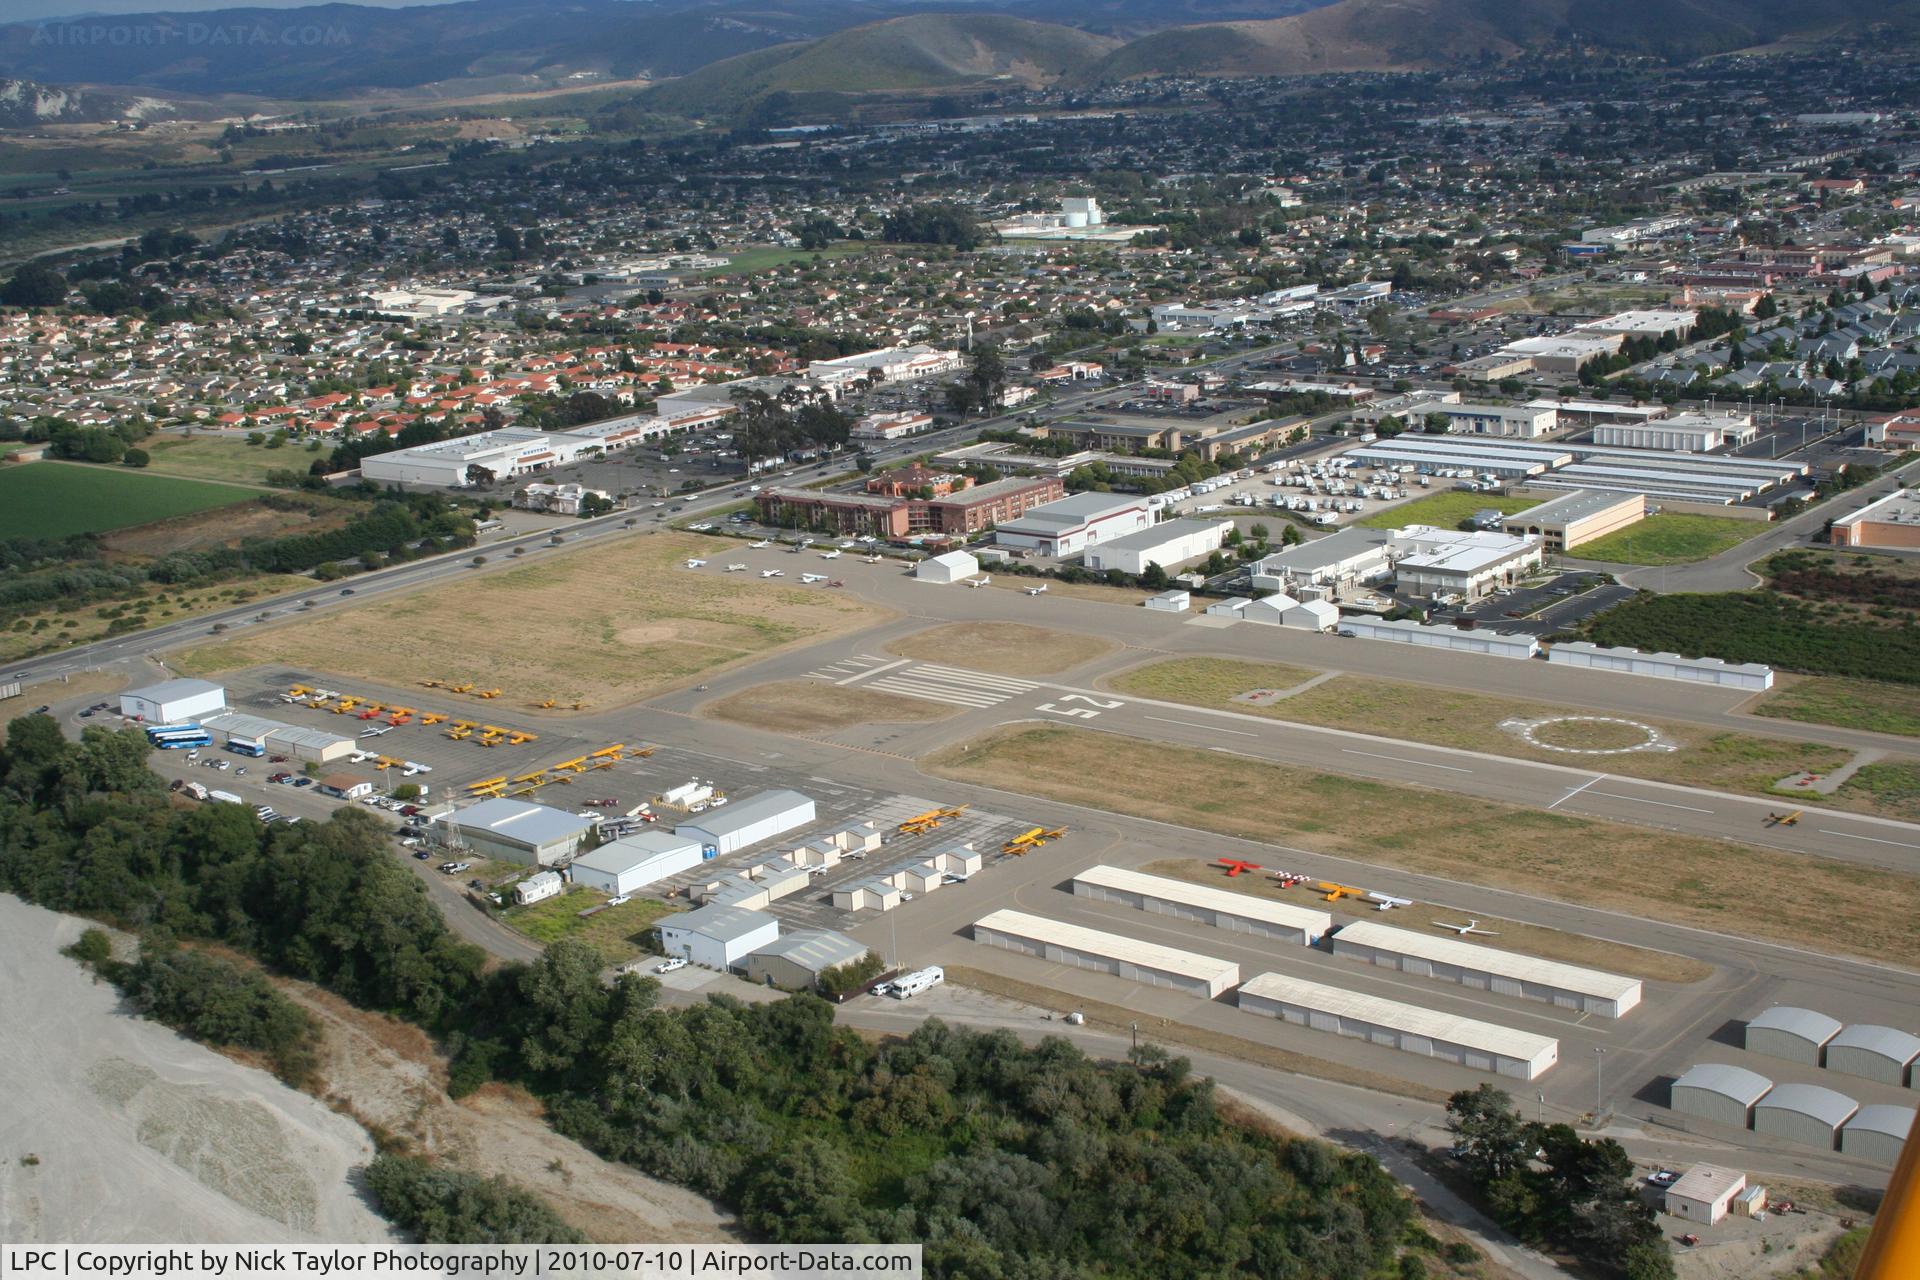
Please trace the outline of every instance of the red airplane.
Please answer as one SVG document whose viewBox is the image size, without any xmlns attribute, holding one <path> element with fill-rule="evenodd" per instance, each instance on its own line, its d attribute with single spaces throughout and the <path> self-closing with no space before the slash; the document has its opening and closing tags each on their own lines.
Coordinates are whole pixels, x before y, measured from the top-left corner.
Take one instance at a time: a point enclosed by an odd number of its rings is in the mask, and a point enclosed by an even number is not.
<svg viewBox="0 0 1920 1280">
<path fill-rule="evenodd" d="M 1262 869 L 1259 864 L 1233 859 L 1222 859 L 1213 865 L 1226 869 L 1227 878 L 1236 877 L 1244 872 L 1253 871 L 1258 871 Z"/>
</svg>

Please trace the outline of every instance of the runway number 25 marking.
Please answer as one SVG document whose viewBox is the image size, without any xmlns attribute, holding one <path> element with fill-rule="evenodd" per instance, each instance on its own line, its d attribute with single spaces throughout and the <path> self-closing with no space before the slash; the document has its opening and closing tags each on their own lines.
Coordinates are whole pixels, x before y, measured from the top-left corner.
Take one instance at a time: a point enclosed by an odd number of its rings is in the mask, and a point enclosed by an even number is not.
<svg viewBox="0 0 1920 1280">
<path fill-rule="evenodd" d="M 1040 704 L 1035 710 L 1068 718 L 1089 719 L 1097 717 L 1103 710 L 1110 710 L 1123 706 L 1124 702 L 1120 700 L 1106 700 L 1078 694 L 1066 694 L 1059 699 L 1060 703 L 1075 702 L 1089 705 L 1074 707 L 1064 707 L 1051 702 Z"/>
</svg>

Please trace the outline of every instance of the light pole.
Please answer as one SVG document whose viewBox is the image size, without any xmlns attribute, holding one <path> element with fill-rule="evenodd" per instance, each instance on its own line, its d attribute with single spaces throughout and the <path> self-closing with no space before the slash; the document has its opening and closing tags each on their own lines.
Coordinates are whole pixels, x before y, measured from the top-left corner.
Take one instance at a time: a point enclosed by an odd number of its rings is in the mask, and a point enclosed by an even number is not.
<svg viewBox="0 0 1920 1280">
<path fill-rule="evenodd" d="M 1130 1022 L 1130 1027 L 1132 1038 L 1132 1050 L 1137 1053 L 1138 1043 L 1138 1025 L 1137 1021 Z"/>
<path fill-rule="evenodd" d="M 1603 1109 L 1603 1093 L 1604 1057 L 1607 1051 L 1604 1047 L 1595 1047 L 1594 1051 L 1596 1064 L 1596 1096 L 1595 1119 L 1597 1125 Z"/>
</svg>

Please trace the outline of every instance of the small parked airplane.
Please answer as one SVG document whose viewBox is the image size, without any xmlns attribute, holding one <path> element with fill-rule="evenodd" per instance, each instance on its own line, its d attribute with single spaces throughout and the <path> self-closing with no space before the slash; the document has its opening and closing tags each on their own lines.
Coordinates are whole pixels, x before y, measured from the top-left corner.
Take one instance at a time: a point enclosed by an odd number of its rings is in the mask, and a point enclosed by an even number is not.
<svg viewBox="0 0 1920 1280">
<path fill-rule="evenodd" d="M 1290 888 L 1305 882 L 1309 878 L 1304 875 L 1287 871 L 1273 872 L 1273 879 L 1281 888 Z"/>
<path fill-rule="evenodd" d="M 989 585 L 991 581 L 991 575 L 983 575 L 978 578 L 966 580 L 964 584 L 970 588 L 983 587 Z"/>
<path fill-rule="evenodd" d="M 1025 593 L 1030 596 L 1035 596 L 1045 593 L 1048 589 L 1048 584 L 1044 583 L 1025 589 Z"/>
<path fill-rule="evenodd" d="M 689 558 L 686 562 L 686 567 L 690 569 L 696 569 L 705 566 L 707 562 L 705 559 L 695 558 Z"/>
<path fill-rule="evenodd" d="M 772 578 L 784 576 L 784 571 L 779 569 L 771 569 L 767 570 L 763 570 L 760 575 L 763 578 Z"/>
<path fill-rule="evenodd" d="M 359 734 L 360 738 L 370 738 L 380 736 L 391 731 L 391 725 L 366 729 Z"/>
<path fill-rule="evenodd" d="M 833 560 L 839 558 L 842 554 L 840 550 L 836 549 L 819 554 L 822 560 Z"/>
<path fill-rule="evenodd" d="M 1379 892 L 1369 892 L 1366 896 L 1369 900 L 1377 904 L 1376 910 L 1387 911 L 1398 907 L 1411 906 L 1413 900 L 1397 897 Z"/>
<path fill-rule="evenodd" d="M 1459 935 L 1471 935 L 1498 936 L 1497 931 L 1486 930 L 1479 927 L 1477 918 L 1470 918 L 1465 924 L 1435 920 L 1430 922 L 1437 927 L 1450 930 Z"/>
<path fill-rule="evenodd" d="M 1767 827 L 1780 826 L 1795 826 L 1803 814 L 1803 810 L 1795 810 L 1784 814 L 1769 813 L 1763 824 Z"/>
<path fill-rule="evenodd" d="M 743 562 L 729 563 L 726 567 L 726 572 L 736 572 L 748 570 L 749 565 Z"/>
<path fill-rule="evenodd" d="M 1215 862 L 1214 866 L 1224 869 L 1228 878 L 1235 878 L 1244 872 L 1261 870 L 1261 865 L 1237 859 L 1222 859 Z"/>
<path fill-rule="evenodd" d="M 871 564 L 880 563 L 883 558 L 879 555 L 876 554 L 865 557 L 865 562 Z"/>
<path fill-rule="evenodd" d="M 800 577 L 800 581 L 804 584 L 811 584 L 826 581 L 828 575 L 804 573 Z"/>
<path fill-rule="evenodd" d="M 770 546 L 770 540 L 765 539 L 748 544 L 751 549 L 763 549 Z"/>
</svg>

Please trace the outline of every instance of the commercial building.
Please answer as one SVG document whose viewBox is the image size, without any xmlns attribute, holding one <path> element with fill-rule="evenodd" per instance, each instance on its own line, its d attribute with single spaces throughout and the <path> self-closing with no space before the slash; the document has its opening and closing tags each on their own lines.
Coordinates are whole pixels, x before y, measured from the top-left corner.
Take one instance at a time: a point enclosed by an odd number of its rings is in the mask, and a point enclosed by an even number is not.
<svg viewBox="0 0 1920 1280">
<path fill-rule="evenodd" d="M 979 561 L 974 555 L 963 551 L 954 551 L 928 558 L 915 565 L 914 576 L 918 580 L 944 584 L 950 584 L 970 578 L 979 573 Z"/>
<path fill-rule="evenodd" d="M 1116 570 L 1133 575 L 1143 573 L 1149 564 L 1157 564 L 1164 570 L 1171 571 L 1191 560 L 1209 555 L 1223 547 L 1227 533 L 1235 527 L 1230 520 L 1174 519 L 1115 538 L 1088 549 L 1085 556 L 1085 567 L 1098 571 Z"/>
<path fill-rule="evenodd" d="M 1749 1020 L 1744 1031 L 1744 1046 L 1747 1050 L 1816 1067 L 1822 1065 L 1824 1046 L 1842 1030 L 1842 1024 L 1829 1016 L 1812 1010 L 1789 1006 L 1774 1006 Z"/>
<path fill-rule="evenodd" d="M 373 780 L 359 775 L 343 773 L 321 775 L 316 781 L 316 790 L 325 795 L 344 800 L 358 800 L 373 794 L 376 788 Z"/>
<path fill-rule="evenodd" d="M 1077 873 L 1072 881 L 1072 893 L 1089 899 L 1119 903 L 1145 911 L 1195 921 L 1225 930 L 1312 946 L 1333 927 L 1330 913 L 1225 890 L 1102 864 Z"/>
<path fill-rule="evenodd" d="M 960 372 L 964 366 L 964 359 L 958 351 L 937 349 L 923 344 L 879 350 L 810 363 L 807 372 L 808 379 L 830 390 L 837 391 L 862 381 L 893 383 L 917 380 Z"/>
<path fill-rule="evenodd" d="M 1455 627 L 1422 624 L 1409 619 L 1387 620 L 1364 615 L 1342 614 L 1338 631 L 1360 638 L 1379 640 L 1505 658 L 1530 659 L 1539 651 L 1538 642 L 1530 635 L 1508 634 L 1479 629 L 1463 630 Z"/>
<path fill-rule="evenodd" d="M 974 941 L 1060 963 L 1112 974 L 1121 978 L 1180 990 L 1212 1000 L 1239 982 L 1239 969 L 1235 963 L 1003 908 L 973 923 Z"/>
<path fill-rule="evenodd" d="M 516 905 L 526 905 L 559 895 L 564 889 L 566 883 L 557 871 L 545 870 L 528 877 L 514 887 L 514 898 Z"/>
<path fill-rule="evenodd" d="M 1502 354 L 1530 357 L 1539 373 L 1564 375 L 1577 374 L 1581 366 L 1591 360 L 1617 353 L 1624 344 L 1624 335 L 1568 333 L 1564 335 L 1527 338 L 1508 343 L 1501 350 Z"/>
<path fill-rule="evenodd" d="M 1825 1044 L 1825 1064 L 1827 1069 L 1899 1087 L 1911 1085 L 1911 1066 L 1920 1056 L 1920 1038 L 1896 1028 L 1869 1024 L 1856 1024 L 1845 1027 Z"/>
<path fill-rule="evenodd" d="M 1622 1017 L 1642 1001 L 1641 980 L 1506 951 L 1452 937 L 1442 937 L 1366 921 L 1345 924 L 1333 936 L 1333 953 L 1405 973 L 1457 983 L 1470 988 L 1542 1002 L 1608 1018 Z"/>
<path fill-rule="evenodd" d="M 1544 554 L 1539 539 L 1483 530 L 1463 531 L 1416 525 L 1392 531 L 1395 582 L 1402 592 L 1436 595 L 1457 594 L 1472 599 L 1513 583 L 1528 570 L 1540 566 Z"/>
<path fill-rule="evenodd" d="M 377 483 L 414 484 L 449 488 L 521 476 L 571 462 L 590 449 L 605 448 L 598 440 L 521 428 L 503 428 L 369 456 L 361 461 L 361 476 Z"/>
<path fill-rule="evenodd" d="M 659 925 L 662 950 L 666 955 L 683 957 L 693 964 L 721 971 L 730 970 L 747 956 L 774 943 L 780 934 L 777 918 L 759 911 L 723 905 L 708 905 L 693 911 L 663 918 Z"/>
<path fill-rule="evenodd" d="M 1253 566 L 1250 585 L 1256 590 L 1285 591 L 1298 595 L 1303 587 L 1324 587 L 1334 589 L 1384 579 L 1391 575 L 1390 531 L 1352 525 L 1319 539 L 1306 541 L 1264 557 Z"/>
<path fill-rule="evenodd" d="M 1830 1151 L 1835 1149 L 1841 1129 L 1859 1108 L 1855 1099 L 1821 1086 L 1798 1083 L 1784 1083 L 1776 1086 L 1754 1104 L 1753 1130 Z"/>
<path fill-rule="evenodd" d="M 1545 552 L 1560 552 L 1637 523 L 1647 515 L 1647 504 L 1644 495 L 1601 490 L 1576 490 L 1504 519 L 1503 528 L 1509 535 L 1541 539 Z"/>
<path fill-rule="evenodd" d="M 1657 339 L 1664 336 L 1682 338 L 1695 326 L 1698 312 L 1682 309 L 1662 309 L 1658 310 L 1630 310 L 1579 325 L 1573 332 L 1581 334 L 1614 335 Z"/>
<path fill-rule="evenodd" d="M 1703 1226 L 1715 1225 L 1724 1218 L 1735 1199 L 1748 1187 L 1745 1173 L 1712 1165 L 1702 1164 L 1694 1166 L 1663 1192 L 1663 1206 L 1666 1213 Z"/>
<path fill-rule="evenodd" d="M 449 828 L 449 841 L 456 827 L 459 840 L 481 856 L 529 865 L 552 866 L 565 862 L 579 851 L 596 822 L 553 807 L 500 796 L 453 812 L 438 819 Z"/>
<path fill-rule="evenodd" d="M 896 540 L 918 534 L 973 535 L 1065 496 L 1064 484 L 1057 475 L 1009 478 L 928 498 L 860 492 L 838 492 L 791 488 L 768 488 L 755 497 L 764 521 L 771 524 L 795 523 L 840 534 L 864 534 Z"/>
<path fill-rule="evenodd" d="M 1868 1160 L 1885 1167 L 1896 1165 L 1906 1140 L 1912 1131 L 1916 1117 L 1916 1108 L 1895 1105 L 1875 1104 L 1861 1107 L 1841 1130 L 1840 1149 L 1844 1154 Z"/>
<path fill-rule="evenodd" d="M 866 946 L 838 932 L 824 929 L 802 929 L 781 936 L 772 943 L 746 956 L 741 966 L 748 979 L 787 990 L 804 991 L 817 988 L 822 972 L 861 960 L 869 952 Z"/>
<path fill-rule="evenodd" d="M 218 746 L 238 749 L 249 754 L 286 755 L 305 762 L 330 763 L 351 756 L 358 748 L 355 740 L 347 737 L 289 725 L 266 718 L 243 713 L 224 712 L 200 717 L 200 723 Z"/>
<path fill-rule="evenodd" d="M 902 412 L 889 414 L 879 413 L 864 415 L 855 422 L 849 432 L 850 438 L 886 441 L 898 439 L 932 428 L 933 420 L 930 414 Z"/>
<path fill-rule="evenodd" d="M 1248 980 L 1238 994 L 1239 1008 L 1301 1025 L 1520 1080 L 1533 1081 L 1558 1062 L 1557 1039 L 1274 973 L 1265 973 Z"/>
<path fill-rule="evenodd" d="M 613 895 L 625 895 L 699 866 L 703 860 L 703 847 L 698 841 L 656 828 L 651 828 L 577 855 L 568 869 L 574 882 Z"/>
<path fill-rule="evenodd" d="M 226 692 L 223 686 L 199 679 L 174 679 L 119 694 L 120 714 L 152 725 L 173 725 L 195 720 L 221 712 L 226 704 Z"/>
<path fill-rule="evenodd" d="M 1731 411 L 1717 414 L 1678 414 L 1652 422 L 1633 424 L 1619 423 L 1597 425 L 1593 433 L 1593 442 L 1598 445 L 1689 453 L 1703 453 L 1726 447 L 1736 447 L 1750 443 L 1759 435 L 1750 415 Z"/>
<path fill-rule="evenodd" d="M 815 819 L 815 805 L 812 799 L 798 792 L 783 789 L 764 792 L 743 800 L 735 800 L 723 807 L 709 810 L 695 821 L 676 827 L 675 833 L 714 848 L 721 857 L 812 823 Z"/>
<path fill-rule="evenodd" d="M 1557 409 L 1530 405 L 1498 405 L 1461 403 L 1437 405 L 1430 411 L 1448 418 L 1450 433 L 1524 439 L 1534 439 L 1552 432 L 1558 425 Z"/>
<path fill-rule="evenodd" d="M 1772 668 L 1759 664 L 1736 664 L 1713 658 L 1686 658 L 1676 654 L 1657 653 L 1649 654 L 1632 648 L 1599 646 L 1584 642 L 1557 642 L 1550 647 L 1547 656 L 1549 663 L 1615 671 L 1621 673 L 1754 690 L 1772 688 L 1774 674 Z"/>
<path fill-rule="evenodd" d="M 1911 489 L 1901 488 L 1892 494 L 1834 522 L 1828 539 L 1835 546 L 1869 548 L 1907 549 L 1920 547 L 1920 503 Z"/>
<path fill-rule="evenodd" d="M 1086 492 L 1029 509 L 1023 516 L 996 526 L 994 540 L 998 545 L 1031 550 L 1043 556 L 1056 558 L 1077 555 L 1093 546 L 1148 528 L 1152 523 L 1152 515 L 1144 497 L 1094 492 Z"/>
<path fill-rule="evenodd" d="M 1751 1127 L 1754 1107 L 1774 1087 L 1770 1080 L 1744 1068 L 1723 1064 L 1699 1064 L 1690 1068 L 1672 1083 L 1669 1106 L 1674 1112 L 1728 1126 L 1745 1129 Z"/>
</svg>

